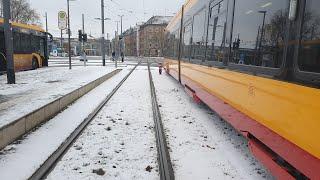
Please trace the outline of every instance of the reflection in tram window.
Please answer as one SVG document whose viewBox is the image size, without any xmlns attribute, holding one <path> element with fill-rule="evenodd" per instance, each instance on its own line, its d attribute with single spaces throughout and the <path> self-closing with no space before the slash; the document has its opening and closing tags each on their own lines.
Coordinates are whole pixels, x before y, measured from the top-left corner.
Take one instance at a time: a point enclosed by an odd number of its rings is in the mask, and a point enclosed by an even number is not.
<svg viewBox="0 0 320 180">
<path fill-rule="evenodd" d="M 183 45 L 183 53 L 182 58 L 186 60 L 189 60 L 191 51 L 191 42 L 192 38 L 191 40 L 192 32 L 192 23 L 187 24 L 184 28 Z"/>
<path fill-rule="evenodd" d="M 308 0 L 306 6 L 306 8 L 303 22 L 301 38 L 301 45 L 299 55 L 299 66 L 300 70 L 305 71 L 320 73 L 320 14 L 319 10 L 320 2 L 319 0 Z"/>
<path fill-rule="evenodd" d="M 191 57 L 192 59 L 203 60 L 205 59 L 205 27 L 206 17 L 206 13 L 205 9 L 202 9 L 199 13 L 194 16 L 193 29 L 193 33 L 192 38 L 193 36 L 192 48 Z"/>
<path fill-rule="evenodd" d="M 166 33 L 166 37 L 165 42 L 166 46 L 164 46 L 164 54 L 166 57 L 170 57 L 174 59 L 177 58 L 178 44 L 177 33 L 178 31 L 177 30 L 174 32 L 170 32 L 172 33 L 168 32 Z"/>
<path fill-rule="evenodd" d="M 210 6 L 209 13 L 208 33 L 207 40 L 207 50 L 206 54 L 207 60 L 212 61 L 222 61 L 224 55 L 223 51 L 225 48 L 226 26 L 227 6 L 227 0 L 223 0 L 219 2 L 214 1 Z"/>
<path fill-rule="evenodd" d="M 285 27 L 288 16 L 287 5 L 288 7 L 288 0 L 235 0 L 236 2 L 234 20 L 232 51 L 231 61 L 234 63 L 268 67 L 280 68 L 282 62 L 285 34 Z"/>
</svg>

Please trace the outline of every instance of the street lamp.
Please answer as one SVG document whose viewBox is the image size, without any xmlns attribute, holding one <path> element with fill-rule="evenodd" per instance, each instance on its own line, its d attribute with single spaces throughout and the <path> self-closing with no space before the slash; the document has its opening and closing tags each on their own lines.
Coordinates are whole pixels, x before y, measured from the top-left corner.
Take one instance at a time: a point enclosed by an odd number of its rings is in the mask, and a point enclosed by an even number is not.
<svg viewBox="0 0 320 180">
<path fill-rule="evenodd" d="M 103 64 L 104 67 L 105 65 L 105 39 L 104 35 L 105 37 L 104 21 L 108 20 L 112 20 L 109 18 L 104 18 L 104 9 L 103 0 L 101 0 L 102 5 L 100 6 L 102 6 L 101 11 L 102 11 L 101 16 L 103 17 L 99 18 L 93 18 L 96 20 L 100 20 L 101 22 L 102 33 L 101 42 L 101 52 Z"/>
<path fill-rule="evenodd" d="M 121 21 L 115 21 L 116 23 L 117 31 L 116 31 L 118 35 L 119 33 L 119 22 Z"/>
<path fill-rule="evenodd" d="M 45 12 L 45 16 L 43 17 L 45 17 L 46 29 L 46 41 L 48 38 L 48 19 L 47 12 Z M 49 44 L 48 42 L 46 48 L 47 50 L 45 51 L 49 52 Z M 46 60 L 44 64 L 44 66 L 48 66 L 48 60 Z M 48 55 L 47 55 L 48 57 L 50 56 Z"/>
<path fill-rule="evenodd" d="M 15 78 L 14 61 L 13 52 L 14 54 L 13 47 L 13 37 L 12 33 L 11 16 L 10 1 L 6 0 L 2 0 L 2 7 L 4 20 L 3 25 L 5 41 L 5 47 L 7 67 L 6 72 L 7 70 L 7 80 L 8 84 L 15 84 Z"/>
<path fill-rule="evenodd" d="M 122 30 L 122 23 L 123 21 L 122 20 L 124 15 L 117 15 L 119 16 L 121 20 L 120 19 L 121 27 L 121 36 L 123 31 Z"/>
<path fill-rule="evenodd" d="M 125 15 L 117 15 L 119 16 L 121 20 L 120 19 L 121 23 L 121 34 L 120 35 L 121 39 L 119 43 L 119 47 L 120 46 L 119 48 L 120 52 L 120 55 L 123 63 L 124 58 L 123 47 L 123 33 L 122 35 L 123 31 L 123 16 Z"/>
<path fill-rule="evenodd" d="M 67 16 L 68 20 L 68 47 L 69 63 L 69 69 L 72 69 L 71 62 L 71 47 L 70 32 L 70 9 L 69 2 L 72 1 L 77 1 L 75 0 L 67 0 L 67 8 L 68 18 Z"/>
</svg>

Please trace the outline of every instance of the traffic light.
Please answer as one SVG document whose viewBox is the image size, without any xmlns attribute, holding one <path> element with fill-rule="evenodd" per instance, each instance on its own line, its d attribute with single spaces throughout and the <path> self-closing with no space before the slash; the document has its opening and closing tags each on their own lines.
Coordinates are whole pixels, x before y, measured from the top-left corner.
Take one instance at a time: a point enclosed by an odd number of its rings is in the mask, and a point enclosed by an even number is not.
<svg viewBox="0 0 320 180">
<path fill-rule="evenodd" d="M 83 42 L 87 42 L 87 34 L 83 34 L 82 37 Z"/>
<path fill-rule="evenodd" d="M 81 43 L 83 39 L 83 37 L 82 30 L 78 30 L 78 38 Z"/>
<path fill-rule="evenodd" d="M 83 33 L 82 30 L 78 30 L 78 36 L 79 42 L 87 42 L 87 34 Z"/>
</svg>

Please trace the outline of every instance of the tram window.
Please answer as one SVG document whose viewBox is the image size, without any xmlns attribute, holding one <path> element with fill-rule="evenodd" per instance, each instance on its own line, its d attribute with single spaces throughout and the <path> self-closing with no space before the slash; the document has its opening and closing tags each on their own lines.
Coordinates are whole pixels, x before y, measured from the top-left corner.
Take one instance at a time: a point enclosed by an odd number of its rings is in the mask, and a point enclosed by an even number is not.
<svg viewBox="0 0 320 180">
<path fill-rule="evenodd" d="M 184 27 L 183 48 L 183 58 L 185 59 L 189 59 L 191 50 L 191 43 L 192 29 L 192 25 L 191 23 L 189 24 Z"/>
<path fill-rule="evenodd" d="M 301 45 L 299 53 L 298 65 L 300 70 L 305 71 L 320 73 L 320 14 L 319 10 L 320 2 L 319 0 L 309 0 L 307 1 L 306 2 L 306 7 L 302 28 L 301 41 Z"/>
<path fill-rule="evenodd" d="M 233 39 L 231 43 L 232 49 L 231 60 L 233 63 L 269 67 L 278 68 L 281 66 L 283 55 L 286 22 L 288 18 L 288 0 L 235 0 L 234 17 Z"/>
<path fill-rule="evenodd" d="M 213 2 L 215 3 L 210 5 L 209 16 L 208 32 L 207 41 L 207 47 L 206 51 L 207 60 L 212 61 L 222 61 L 223 59 L 223 52 L 225 47 L 226 27 L 227 6 L 227 2 L 228 1 L 224 0 L 217 3 Z"/>
<path fill-rule="evenodd" d="M 173 46 L 174 48 L 173 44 L 174 40 L 173 35 L 169 32 L 167 32 L 166 35 L 166 40 L 164 48 L 164 53 L 166 57 L 171 57 L 172 59 L 173 55 Z"/>
<path fill-rule="evenodd" d="M 194 16 L 193 27 L 193 31 L 192 38 L 193 42 L 192 43 L 192 47 L 191 58 L 193 59 L 204 60 L 205 56 L 205 32 L 206 16 L 206 12 L 204 8 L 203 10 L 202 10 Z"/>
<path fill-rule="evenodd" d="M 173 51 L 171 52 L 173 52 L 172 56 L 174 59 L 178 58 L 178 41 L 179 43 L 178 34 L 179 30 L 177 30 L 173 32 L 172 37 L 172 47 Z"/>
</svg>

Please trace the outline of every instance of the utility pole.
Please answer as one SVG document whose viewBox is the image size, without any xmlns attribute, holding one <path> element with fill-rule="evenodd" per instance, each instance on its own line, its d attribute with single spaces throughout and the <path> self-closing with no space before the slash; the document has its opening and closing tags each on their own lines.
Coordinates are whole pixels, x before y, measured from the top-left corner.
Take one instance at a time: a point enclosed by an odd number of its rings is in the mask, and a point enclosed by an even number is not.
<svg viewBox="0 0 320 180">
<path fill-rule="evenodd" d="M 259 45 L 258 54 L 258 58 L 261 58 L 261 51 L 263 38 L 264 34 L 264 30 L 266 15 L 267 11 L 258 11 L 258 13 L 262 13 L 263 15 L 263 20 L 261 29 L 261 33 Z M 258 65 L 259 59 L 258 62 L 255 62 L 255 65 Z"/>
<path fill-rule="evenodd" d="M 82 50 L 82 54 L 84 61 L 84 66 L 86 66 L 86 63 L 87 59 L 84 47 L 84 40 L 82 40 L 82 45 L 81 43 Z M 85 30 L 84 19 L 84 14 L 82 14 L 82 30 L 83 34 L 85 34 Z"/>
<path fill-rule="evenodd" d="M 46 26 L 46 31 L 48 34 L 48 21 L 47 12 L 45 12 L 45 16 Z"/>
<path fill-rule="evenodd" d="M 125 15 L 119 15 L 121 24 L 121 36 L 123 32 L 123 16 Z"/>
<path fill-rule="evenodd" d="M 15 84 L 15 73 L 14 69 L 13 44 L 13 40 L 11 22 L 11 15 L 10 4 L 10 0 L 2 0 L 2 4 L 4 19 L 4 27 L 5 45 L 6 52 L 7 66 L 7 80 L 8 84 Z"/>
<path fill-rule="evenodd" d="M 71 0 L 67 0 L 67 8 L 68 18 L 67 16 L 68 20 L 68 47 L 69 63 L 69 67 L 70 71 L 72 69 L 71 62 L 71 46 L 70 33 L 71 35 L 70 26 L 70 12 L 69 1 Z"/>
<path fill-rule="evenodd" d="M 63 50 L 63 30 L 61 28 L 61 35 L 60 39 L 61 51 Z"/>
<path fill-rule="evenodd" d="M 119 21 L 115 21 L 117 25 L 117 31 L 116 31 L 118 35 L 119 33 Z"/>
<path fill-rule="evenodd" d="M 114 50 L 117 57 L 118 51 L 117 53 L 118 48 L 116 47 L 118 47 L 117 44 L 117 40 L 118 36 L 117 33 L 119 32 L 115 31 L 115 37 Z M 117 68 L 117 58 L 116 56 L 115 59 L 115 68 Z"/>
<path fill-rule="evenodd" d="M 122 62 L 124 57 L 123 46 L 123 16 L 125 15 L 119 15 L 121 23 L 120 27 L 121 25 L 121 34 L 120 35 L 121 39 L 119 41 L 119 47 L 121 60 Z"/>
<path fill-rule="evenodd" d="M 106 52 L 108 57 L 109 55 L 110 57 L 110 44 L 109 37 L 109 33 L 107 33 L 107 43 L 108 41 L 107 47 L 108 51 Z"/>
<path fill-rule="evenodd" d="M 116 51 L 115 50 L 116 54 L 116 60 L 119 56 L 119 36 L 118 38 L 119 34 L 119 21 L 115 21 L 117 26 L 116 36 L 115 37 L 115 41 L 117 42 L 115 47 Z"/>
<path fill-rule="evenodd" d="M 48 40 L 48 19 L 47 12 L 45 12 L 45 16 L 46 26 L 46 33 L 47 33 L 46 37 L 46 41 L 49 41 Z M 46 59 L 44 65 L 44 66 L 48 66 L 48 58 L 47 58 Z M 48 54 L 49 49 L 49 43 L 47 42 L 47 48 L 46 46 L 47 50 L 46 49 L 47 52 Z M 50 56 L 47 54 L 47 56 L 48 57 Z"/>
<path fill-rule="evenodd" d="M 104 13 L 104 0 L 101 0 L 101 22 L 102 30 L 101 45 L 101 51 L 102 55 L 103 65 L 104 66 L 106 65 L 105 58 L 105 40 L 104 35 L 105 37 L 104 26 L 104 20 L 105 22 Z"/>
</svg>

